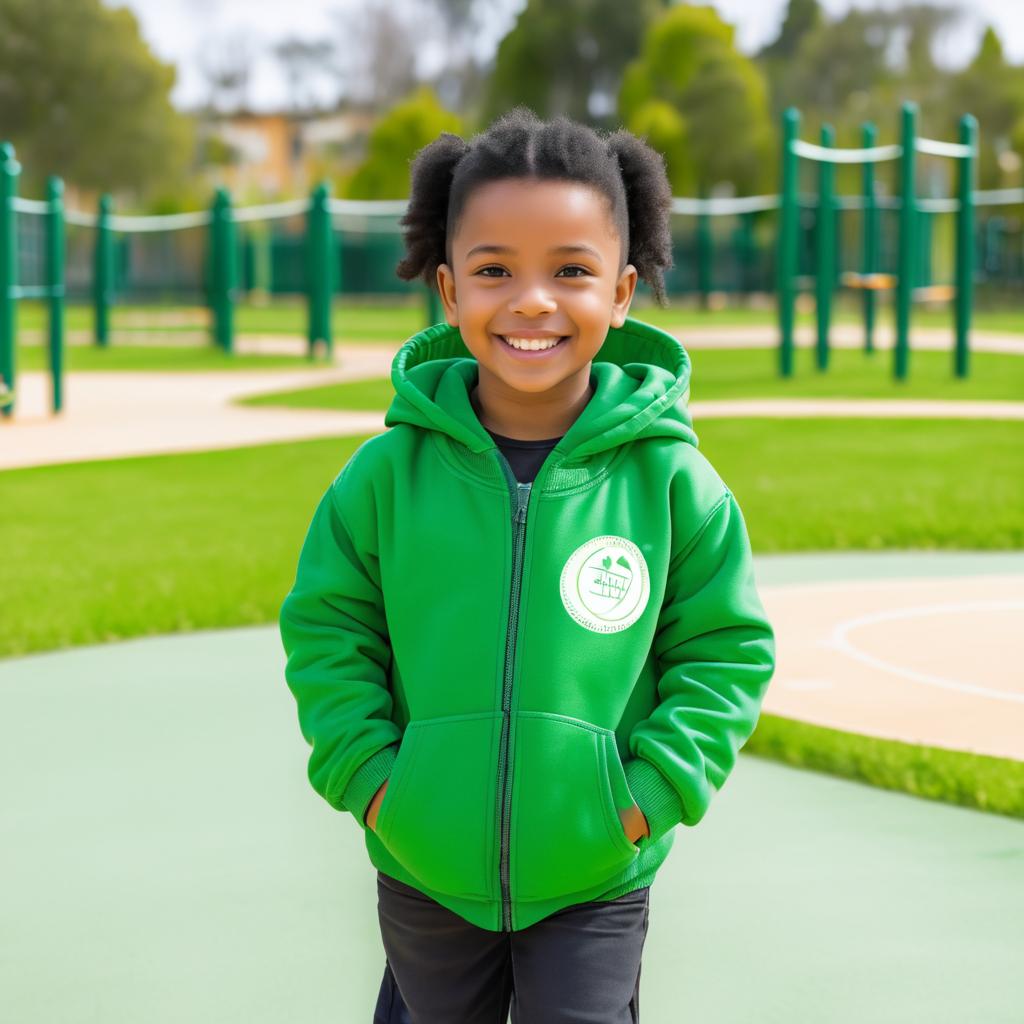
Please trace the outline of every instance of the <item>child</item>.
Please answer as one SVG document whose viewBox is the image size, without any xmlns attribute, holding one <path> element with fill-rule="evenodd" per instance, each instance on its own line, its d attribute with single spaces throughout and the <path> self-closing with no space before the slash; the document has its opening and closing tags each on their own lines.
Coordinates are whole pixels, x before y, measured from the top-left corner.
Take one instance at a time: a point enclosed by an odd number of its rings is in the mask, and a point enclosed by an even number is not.
<svg viewBox="0 0 1024 1024">
<path fill-rule="evenodd" d="M 435 1024 L 506 1021 L 540 1023 L 568 1021 L 637 1022 L 641 949 L 647 930 L 649 886 L 672 846 L 676 824 L 697 825 L 755 727 L 774 664 L 774 635 L 756 591 L 749 542 L 737 500 L 698 448 L 688 409 L 689 357 L 674 336 L 627 317 L 638 276 L 665 302 L 662 270 L 672 265 L 668 220 L 671 198 L 662 158 L 623 129 L 605 137 L 564 117 L 545 122 L 517 107 L 469 143 L 446 132 L 415 156 L 400 277 L 422 279 L 440 290 L 446 321 L 412 336 L 394 357 L 388 430 L 361 444 L 317 505 L 280 618 L 287 677 L 310 753 L 309 781 L 331 806 L 354 814 L 377 874 L 379 920 L 387 961 L 377 1020 Z"/>
</svg>

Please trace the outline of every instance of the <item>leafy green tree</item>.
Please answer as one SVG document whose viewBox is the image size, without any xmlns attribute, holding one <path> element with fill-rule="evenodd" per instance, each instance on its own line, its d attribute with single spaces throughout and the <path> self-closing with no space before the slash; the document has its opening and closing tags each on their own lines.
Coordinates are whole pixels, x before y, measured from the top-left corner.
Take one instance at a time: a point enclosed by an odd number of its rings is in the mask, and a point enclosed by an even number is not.
<svg viewBox="0 0 1024 1024">
<path fill-rule="evenodd" d="M 645 140 L 665 158 L 667 175 L 674 195 L 689 196 L 696 195 L 698 188 L 695 163 L 690 157 L 688 148 L 690 128 L 678 109 L 665 100 L 651 99 L 639 105 L 630 122 L 630 130 Z"/>
<path fill-rule="evenodd" d="M 172 107 L 169 96 L 175 80 L 174 68 L 157 60 L 142 39 L 135 16 L 126 8 L 109 9 L 98 0 L 0 0 L 0 136 L 15 143 L 29 189 L 38 189 L 48 174 L 55 173 L 81 188 L 112 190 L 129 187 L 138 192 L 171 180 L 185 169 L 192 152 L 191 122 Z"/>
<path fill-rule="evenodd" d="M 672 8 L 653 24 L 644 40 L 641 56 L 626 68 L 619 96 L 619 114 L 628 129 L 644 136 L 664 154 L 674 193 L 706 192 L 718 184 L 731 183 L 739 194 L 748 194 L 769 186 L 774 177 L 773 139 L 766 82 L 757 67 L 735 49 L 733 27 L 722 20 L 713 8 L 683 4 Z"/>
<path fill-rule="evenodd" d="M 410 184 L 410 162 L 418 149 L 437 138 L 442 131 L 459 134 L 463 131 L 461 118 L 441 107 L 432 89 L 422 85 L 396 105 L 376 122 L 369 138 L 366 158 L 345 185 L 344 192 L 349 199 L 399 199 L 408 197 Z"/>
<path fill-rule="evenodd" d="M 789 95 L 779 96 L 784 107 L 792 103 L 813 107 L 829 119 L 838 119 L 851 97 L 867 93 L 890 80 L 893 73 L 887 61 L 887 50 L 891 39 L 885 12 L 852 9 L 843 17 L 833 22 L 824 22 L 803 37 L 793 60 L 790 73 L 785 80 Z"/>
<path fill-rule="evenodd" d="M 1013 147 L 1019 125 L 1024 117 L 1024 67 L 1008 65 L 1001 43 L 994 29 L 988 28 L 983 36 L 977 53 L 968 66 L 954 78 L 951 84 L 952 108 L 958 114 L 968 111 L 979 120 L 979 183 L 982 188 L 998 187 L 1003 183 L 998 154 Z"/>
<path fill-rule="evenodd" d="M 479 116 L 485 124 L 517 104 L 525 105 L 544 118 L 562 114 L 596 127 L 611 127 L 614 119 L 614 102 L 624 66 L 637 55 L 646 29 L 668 5 L 668 0 L 571 0 L 529 0 L 510 32 L 501 40 Z"/>
<path fill-rule="evenodd" d="M 759 58 L 768 61 L 789 61 L 795 56 L 804 37 L 819 27 L 823 20 L 822 12 L 819 0 L 789 0 L 786 12 L 778 36 L 760 52 Z"/>
</svg>

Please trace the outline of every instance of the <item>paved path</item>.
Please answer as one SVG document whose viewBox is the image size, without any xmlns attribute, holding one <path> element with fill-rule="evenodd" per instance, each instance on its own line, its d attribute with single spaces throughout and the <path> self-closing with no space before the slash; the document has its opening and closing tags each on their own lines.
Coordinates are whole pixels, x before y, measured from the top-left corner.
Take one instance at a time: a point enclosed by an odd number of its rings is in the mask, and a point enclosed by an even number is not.
<svg viewBox="0 0 1024 1024">
<path fill-rule="evenodd" d="M 0 662 L 0 990 L 11 1021 L 176 1024 L 186 1020 L 279 1024 L 284 1019 L 369 1022 L 385 965 L 376 916 L 375 877 L 355 822 L 331 809 L 307 784 L 305 746 L 283 675 L 283 655 L 275 627 L 259 627 L 147 639 Z M 1024 995 L 1019 951 L 1024 947 L 1024 823 L 781 766 L 744 754 L 699 826 L 677 828 L 674 848 L 652 887 L 650 921 L 641 982 L 643 1019 L 653 1024 L 683 1021 L 862 1024 L 866 1021 L 1017 1024 Z"/>
<path fill-rule="evenodd" d="M 49 377 L 43 372 L 23 372 L 18 379 L 19 402 L 12 422 L 0 424 L 0 469 L 146 454 L 216 449 L 324 436 L 370 433 L 383 429 L 383 412 L 333 412 L 325 410 L 232 405 L 233 401 L 243 396 L 379 376 L 390 366 L 390 356 L 378 346 L 350 346 L 345 349 L 343 365 L 329 368 L 289 370 L 145 372 L 84 372 L 67 374 L 65 409 L 56 418 L 49 413 Z"/>
<path fill-rule="evenodd" d="M 292 370 L 137 372 L 80 372 L 67 375 L 65 411 L 55 418 L 49 412 L 49 379 L 44 372 L 26 372 L 19 375 L 19 403 L 12 422 L 0 422 L 0 469 L 137 455 L 214 449 L 308 438 L 373 433 L 384 429 L 383 413 L 233 405 L 239 397 L 356 379 L 388 376 L 395 349 L 387 345 L 347 345 L 338 352 L 339 366 L 312 370 Z M 807 398 L 803 399 L 744 399 L 690 402 L 694 422 L 715 417 L 852 417 L 969 418 L 1024 420 L 1024 402 L 947 401 Z"/>
</svg>

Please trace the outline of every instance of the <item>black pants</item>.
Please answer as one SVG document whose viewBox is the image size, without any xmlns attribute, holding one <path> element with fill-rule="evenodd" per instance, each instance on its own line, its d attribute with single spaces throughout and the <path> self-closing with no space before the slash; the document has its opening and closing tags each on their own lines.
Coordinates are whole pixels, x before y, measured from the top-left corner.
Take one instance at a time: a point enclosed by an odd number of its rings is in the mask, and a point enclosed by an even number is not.
<svg viewBox="0 0 1024 1024">
<path fill-rule="evenodd" d="M 641 955 L 648 927 L 649 885 L 609 901 L 592 901 L 567 907 L 525 929 L 508 934 L 479 928 L 407 884 L 378 871 L 378 914 L 387 961 L 373 1024 L 507 1024 L 510 1008 L 512 1024 L 555 1024 L 585 1020 L 594 1024 L 638 1024 Z"/>
</svg>

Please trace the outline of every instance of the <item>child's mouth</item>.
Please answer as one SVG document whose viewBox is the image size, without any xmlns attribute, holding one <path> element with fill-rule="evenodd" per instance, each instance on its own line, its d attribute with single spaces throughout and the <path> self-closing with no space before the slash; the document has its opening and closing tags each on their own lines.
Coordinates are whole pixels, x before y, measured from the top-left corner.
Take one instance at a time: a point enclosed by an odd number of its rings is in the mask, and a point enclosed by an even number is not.
<svg viewBox="0 0 1024 1024">
<path fill-rule="evenodd" d="M 526 339 L 510 336 L 496 335 L 505 350 L 517 358 L 532 359 L 542 358 L 564 345 L 570 336 L 563 336 L 558 338 Z"/>
</svg>

